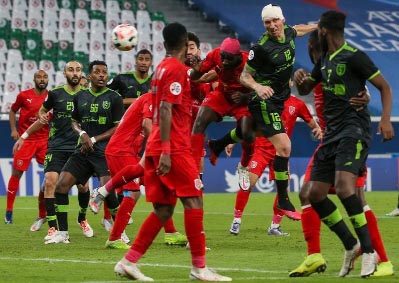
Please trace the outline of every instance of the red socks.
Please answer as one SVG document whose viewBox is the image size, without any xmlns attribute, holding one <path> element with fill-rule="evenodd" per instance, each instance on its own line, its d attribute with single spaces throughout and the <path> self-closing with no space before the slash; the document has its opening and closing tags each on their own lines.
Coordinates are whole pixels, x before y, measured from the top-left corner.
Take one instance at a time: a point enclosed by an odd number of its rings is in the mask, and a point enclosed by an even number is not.
<svg viewBox="0 0 399 283">
<path fill-rule="evenodd" d="M 8 211 L 12 211 L 13 209 L 14 204 L 17 192 L 18 192 L 19 186 L 20 178 L 17 177 L 13 175 L 11 175 L 11 176 L 8 183 L 7 192 L 7 205 L 6 210 Z"/>
<path fill-rule="evenodd" d="M 136 178 L 143 176 L 144 176 L 144 168 L 139 164 L 133 164 L 135 165 L 130 165 L 125 167 L 113 176 L 104 186 L 108 193 L 112 192 L 115 188 L 116 188 L 120 187 L 132 181 Z"/>
<path fill-rule="evenodd" d="M 192 257 L 192 266 L 199 268 L 203 268 L 206 266 L 205 253 L 206 244 L 205 243 L 205 235 L 203 223 L 203 209 L 184 209 L 184 217 L 185 231 L 190 245 L 190 249 Z"/>
<path fill-rule="evenodd" d="M 373 247 L 377 253 L 380 258 L 381 263 L 382 262 L 386 262 L 389 260 L 388 259 L 383 243 L 379 230 L 377 221 L 375 216 L 372 210 L 367 210 L 363 213 L 365 213 L 368 228 L 370 235 Z"/>
<path fill-rule="evenodd" d="M 234 217 L 237 218 L 241 218 L 243 212 L 248 202 L 251 191 L 250 190 L 246 191 L 239 189 L 236 196 L 235 209 Z"/>
<path fill-rule="evenodd" d="M 316 211 L 309 205 L 302 208 L 302 213 L 301 220 L 304 237 L 307 243 L 308 255 L 316 253 L 320 253 L 320 237 L 321 221 Z"/>
<path fill-rule="evenodd" d="M 121 203 L 117 212 L 112 230 L 110 235 L 109 238 L 110 241 L 114 241 L 120 239 L 122 234 L 126 227 L 129 221 L 131 214 L 136 203 L 136 202 L 137 201 L 130 197 L 124 197 Z"/>
<path fill-rule="evenodd" d="M 171 216 L 164 225 L 164 229 L 165 233 L 173 233 L 177 232 L 177 230 L 174 225 L 173 219 Z"/>
</svg>

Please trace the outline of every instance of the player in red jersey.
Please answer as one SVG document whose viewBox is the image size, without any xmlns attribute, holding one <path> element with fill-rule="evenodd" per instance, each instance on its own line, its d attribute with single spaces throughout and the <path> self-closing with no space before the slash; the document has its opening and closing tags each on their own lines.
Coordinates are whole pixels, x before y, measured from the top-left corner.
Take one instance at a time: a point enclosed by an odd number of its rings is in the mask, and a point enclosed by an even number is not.
<svg viewBox="0 0 399 283">
<path fill-rule="evenodd" d="M 313 157 L 312 157 L 306 170 L 304 182 L 299 195 L 302 209 L 302 228 L 307 247 L 307 257 L 303 263 L 289 273 L 289 277 L 299 277 L 308 276 L 316 272 L 323 272 L 326 268 L 326 262 L 321 253 L 320 242 L 320 236 L 321 222 L 318 215 L 311 205 L 309 200 L 310 186 L 310 175 L 313 164 Z M 374 213 L 366 202 L 363 190 L 365 185 L 367 171 L 366 167 L 363 176 L 359 176 L 356 182 L 356 192 L 359 196 L 365 215 L 373 246 L 379 257 L 380 261 L 373 276 L 388 276 L 393 274 L 393 267 L 387 256 L 382 240 Z M 314 102 L 319 123 L 324 133 L 325 123 L 323 115 L 323 108 L 324 102 L 322 89 L 322 85 L 318 84 L 314 89 Z M 308 45 L 309 53 L 311 61 L 315 64 L 320 57 L 321 48 L 319 43 L 317 30 L 310 34 Z M 369 102 L 367 94 L 362 92 L 357 98 L 352 98 L 352 106 L 362 108 Z M 335 193 L 332 187 L 329 192 Z"/>
<path fill-rule="evenodd" d="M 254 154 L 249 164 L 249 168 L 250 186 L 248 190 L 239 189 L 236 196 L 234 218 L 230 228 L 230 234 L 238 235 L 240 231 L 241 221 L 242 216 L 252 190 L 267 166 L 270 168 L 270 180 L 274 179 L 273 161 L 276 155 L 276 151 L 272 143 L 265 137 L 260 136 L 256 138 L 254 146 Z M 298 117 L 302 118 L 312 130 L 314 136 L 319 139 L 322 137 L 322 132 L 319 126 L 313 118 L 305 103 L 294 96 L 290 96 L 284 103 L 284 109 L 282 113 L 282 119 L 286 132 L 289 137 L 292 135 L 296 121 Z M 288 236 L 290 234 L 283 232 L 280 228 L 280 223 L 284 215 L 277 206 L 278 196 L 277 194 L 273 206 L 273 216 L 272 223 L 267 232 L 269 235 Z M 300 218 L 298 219 L 292 218 L 295 220 L 300 220 Z"/>
<path fill-rule="evenodd" d="M 122 191 L 124 196 L 116 215 L 114 224 L 109 237 L 106 243 L 106 247 L 117 249 L 129 249 L 129 240 L 124 231 L 127 225 L 134 207 L 140 196 L 140 177 L 144 176 L 143 162 L 139 162 L 143 151 L 143 145 L 151 132 L 152 106 L 152 98 L 151 93 L 146 93 L 137 98 L 127 110 L 107 146 L 105 153 L 108 166 L 113 177 L 103 186 L 93 191 L 89 205 L 93 212 L 98 213 L 100 207 L 104 199 L 108 194 L 113 192 L 116 187 L 118 191 Z M 172 218 L 165 223 L 165 243 L 175 245 L 185 245 L 187 242 L 187 238 L 176 230 Z"/>
<path fill-rule="evenodd" d="M 206 129 L 211 122 L 220 122 L 224 116 L 232 116 L 236 118 L 237 122 L 237 130 L 231 135 L 224 137 L 227 145 L 242 140 L 241 144 L 243 149 L 243 154 L 238 169 L 240 181 L 239 184 L 244 189 L 248 189 L 249 185 L 248 168 L 248 164 L 253 152 L 253 142 L 255 138 L 252 129 L 252 120 L 247 105 L 246 96 L 239 94 L 248 93 L 250 90 L 242 86 L 239 81 L 240 75 L 244 67 L 248 57 L 248 53 L 240 50 L 240 42 L 236 39 L 226 38 L 221 45 L 208 53 L 204 61 L 201 62 L 198 57 L 193 57 L 191 63 L 193 70 L 190 75 L 191 79 L 195 80 L 211 70 L 215 70 L 218 76 L 218 86 L 212 94 L 205 98 L 201 106 L 192 131 L 192 137 L 193 155 L 198 167 L 204 144 L 204 134 Z"/>
<path fill-rule="evenodd" d="M 152 85 L 153 128 L 146 145 L 145 168 L 146 200 L 153 203 L 154 211 L 145 219 L 131 248 L 115 266 L 114 271 L 119 275 L 134 280 L 153 281 L 153 279 L 144 275 L 137 267 L 137 263 L 147 250 L 165 223 L 172 216 L 178 197 L 184 206 L 184 219 L 186 234 L 191 247 L 192 266 L 190 278 L 208 281 L 231 281 L 231 278 L 222 276 L 206 267 L 205 254 L 205 237 L 203 223 L 203 214 L 202 183 L 199 177 L 199 173 L 191 152 L 190 132 L 191 110 L 192 101 L 190 91 L 190 85 L 184 63 L 186 56 L 188 38 L 186 28 L 178 23 L 170 23 L 163 29 L 164 45 L 166 49 L 166 57 L 157 67 L 154 73 Z"/>
<path fill-rule="evenodd" d="M 4 219 L 6 224 L 13 224 L 13 208 L 20 181 L 24 171 L 27 171 L 34 156 L 39 164 L 43 164 L 47 148 L 48 127 L 45 127 L 30 137 L 25 133 L 26 129 L 38 119 L 37 114 L 48 93 L 47 87 L 48 85 L 48 74 L 43 70 L 39 70 L 35 72 L 33 80 L 36 87 L 21 92 L 17 95 L 16 100 L 12 105 L 10 110 L 9 117 L 11 132 L 11 137 L 16 141 L 21 137 L 26 139 L 22 148 L 14 153 L 12 174 L 9 180 L 7 190 L 7 203 L 5 217 Z M 35 222 L 39 225 L 32 225 L 31 231 L 38 231 L 46 219 L 46 210 L 44 202 L 44 193 L 42 189 L 39 193 L 39 215 Z M 16 121 L 16 114 L 19 110 L 18 128 Z"/>
</svg>

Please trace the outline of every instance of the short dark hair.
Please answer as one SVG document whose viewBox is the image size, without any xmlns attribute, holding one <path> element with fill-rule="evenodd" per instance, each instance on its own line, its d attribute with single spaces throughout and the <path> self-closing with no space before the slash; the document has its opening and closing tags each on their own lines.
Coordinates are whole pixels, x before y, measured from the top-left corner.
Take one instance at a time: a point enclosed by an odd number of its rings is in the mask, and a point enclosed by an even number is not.
<svg viewBox="0 0 399 283">
<path fill-rule="evenodd" d="M 136 53 L 135 58 L 137 59 L 139 55 L 144 54 L 149 54 L 152 60 L 153 56 L 152 53 L 147 49 L 142 49 L 140 50 Z"/>
<path fill-rule="evenodd" d="M 187 36 L 187 31 L 184 25 L 181 24 L 177 22 L 176 22 L 166 25 L 162 32 L 165 44 L 167 49 L 174 50 L 181 48 L 182 46 L 186 44 Z"/>
<path fill-rule="evenodd" d="M 95 60 L 91 62 L 90 63 L 88 69 L 88 70 L 90 74 L 93 70 L 93 67 L 96 65 L 102 65 L 107 67 L 107 65 L 105 61 L 99 60 Z"/>
<path fill-rule="evenodd" d="M 188 32 L 187 35 L 188 35 L 188 39 L 189 41 L 193 41 L 196 45 L 198 49 L 200 46 L 200 40 L 198 36 L 194 33 L 192 32 Z"/>
<path fill-rule="evenodd" d="M 319 24 L 318 24 L 320 28 L 325 28 L 333 31 L 337 31 L 343 34 L 345 26 L 346 16 L 344 13 L 337 11 L 331 10 L 322 14 L 319 21 Z"/>
</svg>

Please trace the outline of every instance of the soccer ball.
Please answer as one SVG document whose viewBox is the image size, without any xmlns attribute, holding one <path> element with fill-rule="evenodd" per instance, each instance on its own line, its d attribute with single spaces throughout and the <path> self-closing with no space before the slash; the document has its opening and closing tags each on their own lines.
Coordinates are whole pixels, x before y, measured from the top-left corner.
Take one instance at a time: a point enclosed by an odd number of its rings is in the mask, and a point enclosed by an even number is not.
<svg viewBox="0 0 399 283">
<path fill-rule="evenodd" d="M 128 51 L 133 49 L 138 43 L 138 32 L 135 27 L 129 24 L 120 24 L 113 29 L 111 34 L 112 38 L 111 37 L 113 45 L 119 50 L 122 51 Z"/>
</svg>

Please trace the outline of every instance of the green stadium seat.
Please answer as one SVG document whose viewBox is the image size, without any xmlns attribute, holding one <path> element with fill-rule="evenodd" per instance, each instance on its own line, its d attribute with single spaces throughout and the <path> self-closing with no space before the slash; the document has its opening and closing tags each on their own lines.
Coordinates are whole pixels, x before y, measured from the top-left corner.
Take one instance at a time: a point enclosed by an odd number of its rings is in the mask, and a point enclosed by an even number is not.
<svg viewBox="0 0 399 283">
<path fill-rule="evenodd" d="M 28 30 L 26 34 L 26 46 L 24 54 L 24 58 L 27 60 L 31 60 L 38 61 L 39 58 L 41 53 L 42 42 L 41 37 L 42 39 L 41 33 L 37 30 Z"/>
<path fill-rule="evenodd" d="M 10 35 L 10 48 L 19 49 L 22 53 L 25 47 L 25 33 L 23 30 L 17 29 L 12 29 Z"/>
</svg>

